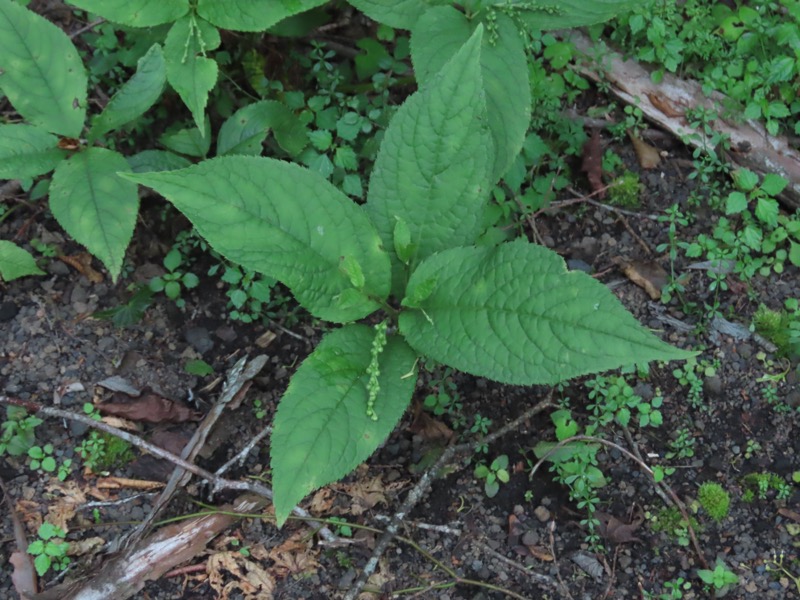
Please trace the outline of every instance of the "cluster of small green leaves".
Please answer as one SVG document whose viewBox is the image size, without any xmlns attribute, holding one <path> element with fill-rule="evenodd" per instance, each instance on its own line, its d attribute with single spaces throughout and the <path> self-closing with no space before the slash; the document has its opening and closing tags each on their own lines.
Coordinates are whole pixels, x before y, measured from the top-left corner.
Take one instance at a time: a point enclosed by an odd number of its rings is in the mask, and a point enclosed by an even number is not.
<svg viewBox="0 0 800 600">
<path fill-rule="evenodd" d="M 67 556 L 70 544 L 63 540 L 67 533 L 61 528 L 45 521 L 37 531 L 37 539 L 28 545 L 27 553 L 34 556 L 34 566 L 39 576 L 44 576 L 49 570 L 61 571 L 67 568 L 71 559 Z"/>
<path fill-rule="evenodd" d="M 782 274 L 787 260 L 795 266 L 800 266 L 800 219 L 781 214 L 778 202 L 775 198 L 787 186 L 787 180 L 777 175 L 767 174 L 760 183 L 756 174 L 746 169 L 739 169 L 732 173 L 736 189 L 727 196 L 725 207 L 726 217 L 720 218 L 713 232 L 713 237 L 702 235 L 686 247 L 686 255 L 691 258 L 703 257 L 718 264 L 714 272 L 720 276 L 730 272 L 736 273 L 745 282 L 758 274 L 766 278 L 771 272 Z M 719 276 L 711 280 L 726 290 L 726 284 Z"/>
<path fill-rule="evenodd" d="M 696 357 L 692 357 L 673 370 L 673 375 L 681 386 L 687 387 L 687 401 L 693 408 L 698 409 L 704 406 L 704 394 L 703 383 L 705 378 L 714 376 L 721 365 L 719 359 L 702 359 L 698 361 Z"/>
<path fill-rule="evenodd" d="M 0 437 L 0 455 L 19 456 L 25 455 L 35 444 L 36 439 L 35 428 L 43 422 L 40 418 L 29 414 L 22 408 L 9 405 L 6 409 L 6 419 L 0 425 L 1 432 Z"/>
<path fill-rule="evenodd" d="M 594 514 L 600 503 L 598 490 L 606 485 L 607 481 L 599 465 L 598 453 L 601 446 L 597 443 L 578 441 L 564 442 L 569 438 L 581 434 L 581 428 L 569 409 L 564 408 L 554 412 L 550 416 L 555 428 L 556 442 L 538 442 L 533 450 L 537 457 L 552 463 L 550 471 L 555 473 L 556 479 L 568 488 L 570 497 L 576 504 L 579 509 L 586 511 L 587 517 L 580 522 L 587 528 L 587 542 L 593 547 L 598 547 L 602 544 L 598 528 L 599 521 Z"/>
<path fill-rule="evenodd" d="M 707 94 L 713 90 L 722 92 L 735 103 L 734 107 L 749 119 L 761 119 L 771 135 L 783 132 L 800 133 L 800 108 L 796 83 L 800 70 L 796 55 L 800 48 L 800 6 L 792 0 L 761 0 L 740 4 L 734 9 L 723 3 L 710 3 L 703 0 L 688 0 L 682 3 L 659 0 L 653 3 L 642 4 L 632 12 L 620 17 L 609 29 L 611 39 L 620 44 L 640 60 L 656 64 L 660 67 L 652 75 L 658 81 L 667 71 L 700 80 Z"/>
<path fill-rule="evenodd" d="M 587 407 L 592 411 L 589 419 L 590 423 L 586 428 L 587 435 L 593 435 L 603 428 L 615 422 L 624 427 L 629 427 L 632 417 L 639 427 L 658 427 L 663 424 L 663 417 L 660 410 L 664 399 L 657 393 L 651 400 L 647 401 L 634 392 L 633 388 L 622 375 L 608 377 L 600 376 L 586 382 L 586 386 L 589 390 L 588 398 L 593 402 Z"/>
<path fill-rule="evenodd" d="M 768 471 L 760 473 L 750 473 L 742 478 L 743 489 L 742 498 L 743 502 L 753 502 L 757 497 L 760 501 L 767 499 L 772 491 L 776 500 L 782 501 L 788 500 L 794 492 L 794 487 L 779 475 L 773 472 Z"/>
</svg>

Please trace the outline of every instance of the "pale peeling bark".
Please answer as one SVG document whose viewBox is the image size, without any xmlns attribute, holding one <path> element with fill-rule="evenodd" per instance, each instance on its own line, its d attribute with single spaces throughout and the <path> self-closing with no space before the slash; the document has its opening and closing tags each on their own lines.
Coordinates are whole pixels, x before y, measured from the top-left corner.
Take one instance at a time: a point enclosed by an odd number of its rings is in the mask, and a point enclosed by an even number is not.
<svg viewBox="0 0 800 600">
<path fill-rule="evenodd" d="M 240 518 L 231 515 L 256 512 L 267 503 L 267 499 L 248 494 L 240 498 L 231 505 L 221 508 L 226 514 L 217 513 L 193 518 L 164 527 L 104 564 L 100 571 L 88 581 L 66 584 L 34 596 L 34 600 L 124 600 L 132 597 L 140 591 L 148 581 L 156 580 L 170 570 L 205 552 L 208 543 Z"/>
<path fill-rule="evenodd" d="M 622 55 L 607 48 L 600 48 L 580 31 L 574 30 L 563 34 L 581 52 L 591 57 L 600 56 L 599 65 L 585 64 L 578 68 L 586 76 L 596 81 L 603 80 L 610 85 L 611 91 L 624 102 L 639 107 L 647 118 L 669 131 L 688 144 L 698 147 L 704 147 L 702 132 L 690 127 L 684 115 L 686 110 L 702 107 L 724 114 L 722 107 L 726 104 L 726 97 L 719 93 L 704 95 L 698 82 L 680 79 L 667 72 L 660 83 L 653 83 L 648 70 L 634 60 L 625 60 Z M 800 152 L 790 146 L 786 137 L 771 137 L 761 124 L 752 120 L 735 121 L 718 118 L 711 124 L 715 130 L 730 137 L 731 151 L 725 153 L 728 159 L 737 165 L 762 174 L 771 173 L 778 174 L 790 182 L 779 198 L 793 208 L 800 208 Z"/>
</svg>

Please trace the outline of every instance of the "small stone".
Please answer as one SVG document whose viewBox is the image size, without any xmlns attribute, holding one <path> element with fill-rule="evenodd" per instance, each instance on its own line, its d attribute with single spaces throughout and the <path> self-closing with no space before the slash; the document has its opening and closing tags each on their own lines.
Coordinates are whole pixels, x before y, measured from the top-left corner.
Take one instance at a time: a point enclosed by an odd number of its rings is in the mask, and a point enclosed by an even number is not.
<svg viewBox="0 0 800 600">
<path fill-rule="evenodd" d="M 214 344 L 207 329 L 203 327 L 189 327 L 184 334 L 185 341 L 201 354 L 211 350 L 214 346 Z"/>
<path fill-rule="evenodd" d="M 538 533 L 533 530 L 529 530 L 523 534 L 521 539 L 521 543 L 526 546 L 534 546 L 540 543 L 540 537 Z"/>
<path fill-rule="evenodd" d="M 591 275 L 592 269 L 591 265 L 580 259 L 570 259 L 567 261 L 567 265 L 570 270 L 577 271 L 581 271 Z"/>
<path fill-rule="evenodd" d="M 551 518 L 551 513 L 548 509 L 541 505 L 534 508 L 534 514 L 539 521 L 543 523 L 548 522 Z"/>
<path fill-rule="evenodd" d="M 18 313 L 19 309 L 15 303 L 11 301 L 4 301 L 0 306 L 0 322 L 4 322 L 9 321 L 15 317 Z"/>
<path fill-rule="evenodd" d="M 217 328 L 214 333 L 218 338 L 224 342 L 228 343 L 232 342 L 236 339 L 237 335 L 235 331 L 231 326 L 224 325 Z"/>
<path fill-rule="evenodd" d="M 708 377 L 704 380 L 704 390 L 708 395 L 716 397 L 720 396 L 722 392 L 722 381 L 720 377 L 716 375 Z"/>
</svg>

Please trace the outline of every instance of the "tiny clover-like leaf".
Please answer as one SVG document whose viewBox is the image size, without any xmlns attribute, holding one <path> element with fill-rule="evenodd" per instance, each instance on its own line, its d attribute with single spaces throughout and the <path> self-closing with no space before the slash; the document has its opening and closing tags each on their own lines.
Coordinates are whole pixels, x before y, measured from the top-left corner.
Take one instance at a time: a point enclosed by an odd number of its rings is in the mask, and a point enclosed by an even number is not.
<svg viewBox="0 0 800 600">
<path fill-rule="evenodd" d="M 390 282 L 390 264 L 379 238 L 363 211 L 320 175 L 294 164 L 262 157 L 237 156 L 215 158 L 182 170 L 156 173 L 126 174 L 128 179 L 151 187 L 164 196 L 188 217 L 202 237 L 218 252 L 234 263 L 281 281 L 289 287 L 302 305 L 319 318 L 341 323 L 357 320 L 377 310 L 388 295 Z M 339 257 L 347 257 L 359 265 L 365 284 L 356 288 Z M 361 279 L 354 270 L 357 283 Z"/>
<path fill-rule="evenodd" d="M 366 209 L 393 260 L 393 292 L 400 296 L 405 285 L 406 269 L 396 255 L 393 236 L 398 216 L 407 223 L 415 250 L 409 262 L 412 267 L 433 252 L 458 245 L 472 243 L 479 235 L 483 222 L 483 210 L 488 197 L 493 159 L 493 148 L 486 121 L 486 107 L 480 68 L 482 27 L 478 27 L 471 37 L 434 77 L 399 108 L 386 131 L 370 181 Z"/>
<path fill-rule="evenodd" d="M 24 249 L 9 241 L 0 240 L 0 279 L 7 281 L 11 281 L 18 278 L 30 275 L 44 275 L 47 274 L 38 267 L 33 256 Z"/>
<path fill-rule="evenodd" d="M 554 384 L 576 376 L 646 361 L 689 358 L 695 354 L 671 347 L 642 327 L 607 288 L 584 273 L 567 271 L 563 259 L 548 249 L 520 240 L 491 248 L 456 248 L 439 253 L 424 261 L 411 276 L 406 296 L 414 297 L 417 287 L 433 277 L 439 277 L 435 289 L 416 309 L 402 312 L 399 319 L 400 330 L 413 348 L 439 362 L 472 374 L 511 384 Z"/>
<path fill-rule="evenodd" d="M 281 527 L 297 502 L 314 490 L 342 477 L 371 455 L 390 433 L 408 406 L 416 383 L 415 354 L 399 336 L 390 336 L 381 355 L 378 381 L 380 392 L 373 406 L 378 417 L 375 421 L 367 414 L 369 371 L 375 334 L 372 328 L 362 325 L 349 325 L 327 334 L 294 375 L 276 413 L 271 441 L 271 460 L 276 520 Z"/>
<path fill-rule="evenodd" d="M 67 35 L 51 22 L 11 0 L 0 0 L 0 88 L 19 114 L 31 123 L 51 132 L 70 137 L 79 137 L 84 124 L 86 110 L 87 78 L 79 53 Z"/>
</svg>

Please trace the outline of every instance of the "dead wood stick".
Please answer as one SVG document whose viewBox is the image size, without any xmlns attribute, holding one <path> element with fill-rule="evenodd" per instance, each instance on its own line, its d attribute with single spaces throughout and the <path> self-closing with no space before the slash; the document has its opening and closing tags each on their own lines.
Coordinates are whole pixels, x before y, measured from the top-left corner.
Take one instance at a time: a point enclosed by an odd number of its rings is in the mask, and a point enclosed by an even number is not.
<svg viewBox="0 0 800 600">
<path fill-rule="evenodd" d="M 685 142 L 699 148 L 709 150 L 707 138 L 703 132 L 690 126 L 686 114 L 687 110 L 705 109 L 720 115 L 730 99 L 715 91 L 709 97 L 703 94 L 701 85 L 695 81 L 681 79 L 668 72 L 658 84 L 652 82 L 649 71 L 634 60 L 625 60 L 622 55 L 606 47 L 600 48 L 585 35 L 576 29 L 561 33 L 563 37 L 572 42 L 579 51 L 590 57 L 602 55 L 601 65 L 586 64 L 579 66 L 579 71 L 591 79 L 609 84 L 612 93 L 625 102 L 640 108 L 646 117 L 666 129 Z M 770 136 L 759 122 L 753 120 L 729 121 L 721 115 L 711 125 L 715 131 L 728 137 L 733 151 L 726 153 L 728 159 L 738 165 L 764 174 L 775 173 L 788 180 L 789 184 L 779 198 L 794 208 L 800 207 L 800 152 L 793 148 L 785 137 Z"/>
<path fill-rule="evenodd" d="M 221 394 L 214 406 L 208 413 L 195 431 L 192 437 L 183 450 L 180 457 L 184 460 L 192 462 L 203 447 L 211 431 L 226 407 L 239 395 L 246 392 L 252 379 L 257 375 L 266 363 L 268 359 L 264 354 L 255 358 L 248 364 L 246 357 L 242 357 L 230 370 Z M 186 485 L 190 477 L 190 473 L 178 466 L 174 470 L 164 489 L 154 503 L 153 508 L 144 520 L 131 534 L 125 542 L 129 544 L 142 536 L 152 525 L 158 516 L 168 504 L 178 489 Z"/>
<path fill-rule="evenodd" d="M 507 424 L 495 432 L 476 441 L 452 446 L 445 450 L 433 466 L 426 470 L 420 479 L 408 494 L 400 509 L 392 516 L 389 524 L 376 544 L 372 554 L 361 573 L 344 597 L 344 600 L 355 600 L 378 565 L 381 558 L 392 541 L 397 535 L 400 527 L 407 515 L 422 499 L 439 474 L 442 468 L 459 454 L 474 453 L 479 446 L 493 442 L 511 431 L 518 429 L 522 423 L 546 409 L 556 407 L 551 401 L 551 393 L 546 398 L 524 412 L 521 416 Z"/>
<path fill-rule="evenodd" d="M 21 407 L 33 412 L 52 417 L 66 419 L 82 423 L 115 436 L 157 457 L 168 461 L 196 475 L 212 484 L 212 489 L 215 493 L 224 490 L 235 490 L 255 494 L 271 500 L 273 496 L 272 489 L 255 482 L 235 481 L 220 477 L 210 472 L 134 435 L 83 415 L 64 410 L 44 406 L 36 402 L 0 395 L 0 404 L 9 404 Z M 328 527 L 322 527 L 315 531 L 328 543 L 335 543 L 339 540 Z M 291 511 L 299 517 L 306 518 L 310 516 L 308 512 L 297 506 Z"/>
</svg>

